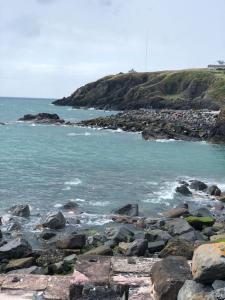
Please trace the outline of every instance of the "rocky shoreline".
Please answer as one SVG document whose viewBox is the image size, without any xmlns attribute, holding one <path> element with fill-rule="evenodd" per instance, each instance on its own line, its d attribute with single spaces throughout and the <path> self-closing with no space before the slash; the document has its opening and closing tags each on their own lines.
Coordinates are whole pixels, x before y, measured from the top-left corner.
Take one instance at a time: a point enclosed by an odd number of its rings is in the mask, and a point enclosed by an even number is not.
<svg viewBox="0 0 225 300">
<path fill-rule="evenodd" d="M 79 223 L 80 214 L 78 205 L 74 200 L 64 204 L 61 210 L 49 213 L 41 218 L 41 221 L 33 228 L 40 247 L 31 247 L 31 241 L 25 238 L 23 228 L 26 221 L 33 218 L 29 206 L 25 204 L 15 205 L 7 210 L 8 217 L 1 217 L 0 271 L 2 275 L 2 282 L 9 281 L 9 287 L 17 282 L 17 289 L 21 289 L 23 284 L 20 278 L 47 276 L 53 276 L 53 283 L 55 276 L 63 276 L 64 280 L 68 280 L 66 298 L 52 298 L 44 297 L 39 299 L 92 299 L 93 295 L 90 289 L 90 280 L 86 279 L 89 263 L 95 263 L 95 271 L 104 283 L 104 292 L 95 281 L 91 284 L 99 293 L 98 299 L 174 299 L 223 299 L 216 296 L 225 294 L 225 263 L 223 258 L 225 249 L 225 211 L 223 202 L 225 202 L 225 192 L 215 185 L 209 186 L 203 182 L 196 180 L 191 180 L 187 182 L 181 181 L 177 187 L 176 192 L 182 195 L 185 202 L 167 211 L 163 212 L 161 216 L 154 218 L 139 215 L 139 208 L 137 204 L 128 204 L 115 210 L 112 214 L 113 223 L 103 231 L 86 230 L 73 226 Z M 134 298 L 132 293 L 133 285 L 125 277 L 126 288 L 121 292 L 121 286 L 115 291 L 112 284 L 108 287 L 101 270 L 103 260 L 110 262 L 113 256 L 116 261 L 120 259 L 131 268 L 136 268 L 141 257 L 152 263 L 150 272 L 144 276 L 154 292 Z M 203 194 L 210 199 L 210 204 L 194 209 L 189 209 L 188 200 L 197 193 Z M 67 217 L 67 212 L 73 212 L 73 217 Z M 139 272 L 143 272 L 145 267 L 141 264 Z M 192 260 L 192 274 L 188 260 Z M 79 289 L 80 297 L 76 298 L 73 293 L 77 294 Z M 72 285 L 72 279 L 77 283 Z M 199 294 L 203 298 L 196 298 Z M 143 287 L 141 282 L 139 286 Z"/>
</svg>

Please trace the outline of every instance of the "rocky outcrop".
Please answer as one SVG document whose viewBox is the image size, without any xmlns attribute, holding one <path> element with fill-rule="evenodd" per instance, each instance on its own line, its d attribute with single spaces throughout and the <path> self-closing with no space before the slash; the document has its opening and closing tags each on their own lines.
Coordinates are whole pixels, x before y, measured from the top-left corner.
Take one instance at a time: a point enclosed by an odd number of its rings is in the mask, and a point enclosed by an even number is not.
<svg viewBox="0 0 225 300">
<path fill-rule="evenodd" d="M 51 229 L 61 229 L 65 227 L 66 221 L 66 220 L 64 216 L 61 212 L 56 212 L 58 213 L 49 213 L 46 217 L 42 224 L 43 227 L 47 227 Z"/>
<path fill-rule="evenodd" d="M 76 107 L 94 107 L 100 109 L 126 110 L 130 109 L 151 108 L 161 109 L 165 108 L 176 109 L 206 109 L 217 110 L 225 104 L 224 90 L 218 88 L 224 86 L 225 82 L 225 77 L 221 71 L 221 78 L 215 73 L 206 69 L 197 69 L 195 70 L 171 71 L 167 71 L 148 73 L 136 73 L 138 72 L 124 74 L 122 73 L 116 75 L 108 76 L 79 88 L 69 97 L 52 102 L 57 105 L 68 105 Z"/>
<path fill-rule="evenodd" d="M 66 122 L 57 115 L 57 114 L 44 113 L 40 113 L 36 115 L 29 114 L 25 115 L 21 118 L 20 117 L 19 121 L 23 121 L 36 123 L 41 124 L 62 124 Z"/>
<path fill-rule="evenodd" d="M 10 241 L 4 245 L 0 247 L 0 261 L 4 259 L 13 259 L 22 258 L 27 256 L 31 253 L 32 249 L 30 245 L 26 240 L 18 238 L 17 238 Z"/>
</svg>

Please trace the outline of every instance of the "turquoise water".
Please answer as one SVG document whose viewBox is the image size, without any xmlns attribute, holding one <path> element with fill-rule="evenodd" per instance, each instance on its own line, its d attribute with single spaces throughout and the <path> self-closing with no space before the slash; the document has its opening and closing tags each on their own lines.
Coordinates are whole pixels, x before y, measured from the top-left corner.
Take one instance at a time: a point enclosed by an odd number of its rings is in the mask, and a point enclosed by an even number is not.
<svg viewBox="0 0 225 300">
<path fill-rule="evenodd" d="M 53 211 L 62 204 L 71 199 L 75 199 L 84 213 L 83 222 L 89 224 L 104 224 L 113 209 L 127 203 L 138 203 L 142 214 L 149 216 L 156 216 L 158 212 L 185 200 L 174 193 L 175 188 L 179 179 L 197 178 L 210 183 L 216 183 L 225 189 L 225 147 L 221 145 L 206 144 L 201 142 L 161 141 L 143 141 L 140 134 L 116 131 L 64 126 L 38 125 L 17 122 L 18 118 L 28 113 L 49 112 L 56 113 L 67 120 L 81 120 L 113 113 L 93 110 L 72 109 L 67 107 L 58 107 L 51 105 L 51 100 L 0 98 L 0 121 L 7 122 L 7 126 L 0 126 L 0 207 L 2 211 L 16 203 L 29 203 L 34 214 L 38 212 L 42 215 L 49 211 Z M 190 199 L 194 203 L 198 203 L 200 199 Z"/>
</svg>

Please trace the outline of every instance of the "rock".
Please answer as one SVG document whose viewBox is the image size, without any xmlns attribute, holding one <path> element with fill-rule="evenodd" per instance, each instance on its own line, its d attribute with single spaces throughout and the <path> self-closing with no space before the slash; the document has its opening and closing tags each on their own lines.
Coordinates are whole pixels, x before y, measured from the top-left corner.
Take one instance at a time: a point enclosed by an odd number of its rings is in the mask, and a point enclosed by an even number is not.
<svg viewBox="0 0 225 300">
<path fill-rule="evenodd" d="M 221 194 L 221 190 L 215 185 L 213 185 L 209 187 L 208 186 L 207 193 L 213 196 L 220 196 Z"/>
<path fill-rule="evenodd" d="M 110 229 L 106 234 L 107 238 L 114 241 L 114 242 L 118 244 L 120 242 L 129 242 L 133 240 L 134 233 L 129 229 L 125 226 L 121 226 L 119 227 Z"/>
<path fill-rule="evenodd" d="M 56 212 L 58 213 L 49 213 L 46 217 L 42 224 L 44 226 L 42 227 L 47 227 L 51 229 L 60 229 L 64 228 L 66 223 L 66 219 L 65 218 L 61 212 Z"/>
<path fill-rule="evenodd" d="M 225 233 L 220 233 L 222 234 L 217 234 L 213 235 L 210 237 L 210 241 L 214 242 L 217 241 L 225 241 Z"/>
<path fill-rule="evenodd" d="M 186 280 L 184 284 L 180 290 L 178 294 L 177 300 L 209 300 L 211 299 L 207 298 L 209 295 L 209 291 L 210 293 L 211 289 L 210 287 L 207 287 L 200 283 L 198 283 L 192 280 Z M 212 298 L 211 300 L 213 300 Z"/>
<path fill-rule="evenodd" d="M 223 288 L 225 288 L 225 281 L 221 280 L 215 280 L 212 284 L 213 289 L 215 290 Z"/>
<path fill-rule="evenodd" d="M 43 274 L 42 268 L 36 266 L 32 266 L 28 268 L 24 268 L 10 271 L 11 272 L 7 272 L 7 274 L 33 274 L 38 275 Z"/>
<path fill-rule="evenodd" d="M 184 233 L 180 235 L 179 236 L 180 239 L 183 239 L 192 243 L 193 243 L 197 240 L 199 239 L 199 234 L 197 234 L 197 231 L 193 231 L 195 230 Z M 204 240 L 202 236 L 200 239 L 200 240 Z"/>
<path fill-rule="evenodd" d="M 183 184 L 182 185 L 176 188 L 176 192 L 185 196 L 191 196 L 192 194 L 188 187 L 186 186 L 188 185 Z"/>
<path fill-rule="evenodd" d="M 70 201 L 63 205 L 63 209 L 66 210 L 74 211 L 77 210 L 78 206 L 78 204 L 74 201 L 70 200 Z"/>
<path fill-rule="evenodd" d="M 135 242 L 130 243 L 130 244 L 126 253 L 127 256 L 144 256 L 146 251 L 148 247 L 148 243 L 147 240 L 140 239 L 138 240 L 133 241 Z"/>
<path fill-rule="evenodd" d="M 22 205 L 16 205 L 10 208 L 9 211 L 12 215 L 26 218 L 30 217 L 30 209 L 29 205 L 24 205 L 20 204 Z"/>
<path fill-rule="evenodd" d="M 190 217 L 186 217 L 185 219 L 190 225 L 196 229 L 202 230 L 203 227 L 207 227 L 207 226 L 209 227 L 213 225 L 215 221 L 212 217 L 202 217 L 188 216 Z"/>
<path fill-rule="evenodd" d="M 40 238 L 45 239 L 43 240 L 48 240 L 56 236 L 56 233 L 53 231 L 46 229 L 45 228 L 41 234 L 40 233 Z"/>
<path fill-rule="evenodd" d="M 167 232 L 173 236 L 175 236 L 180 235 L 188 232 L 193 231 L 193 229 L 185 219 L 175 219 L 173 220 L 167 221 L 166 220 L 164 228 L 169 231 Z"/>
<path fill-rule="evenodd" d="M 225 202 L 225 193 L 223 193 L 218 197 L 218 201 L 219 199 L 220 201 Z"/>
<path fill-rule="evenodd" d="M 212 213 L 205 207 L 200 207 L 202 208 L 197 209 L 192 212 L 192 215 L 198 217 L 212 217 Z"/>
<path fill-rule="evenodd" d="M 225 288 L 221 288 L 223 289 L 218 289 L 213 291 L 213 292 L 210 293 L 211 298 L 208 300 L 224 300 L 225 298 Z"/>
<path fill-rule="evenodd" d="M 130 243 L 122 242 L 120 242 L 118 246 L 118 252 L 125 255 L 127 253 Z"/>
<path fill-rule="evenodd" d="M 63 261 L 65 254 L 65 250 L 62 251 L 62 250 L 52 248 L 52 249 L 43 250 L 39 251 L 38 256 L 36 259 L 36 262 L 37 266 L 45 268 L 56 263 Z"/>
<path fill-rule="evenodd" d="M 151 273 L 151 278 L 154 285 L 154 289 L 157 295 L 157 300 L 177 300 L 177 296 L 179 291 L 183 285 L 186 280 L 191 279 L 190 267 L 186 259 L 182 257 L 172 257 L 172 256 L 155 263 L 152 268 Z"/>
<path fill-rule="evenodd" d="M 205 236 L 209 237 L 215 234 L 216 231 L 215 231 L 213 227 L 205 227 L 202 231 L 202 232 Z"/>
<path fill-rule="evenodd" d="M 11 232 L 14 231 L 20 231 L 22 227 L 20 223 L 17 221 L 15 221 L 11 223 L 7 226 L 7 231 Z"/>
<path fill-rule="evenodd" d="M 194 249 L 193 245 L 189 242 L 185 240 L 176 238 L 174 238 L 170 240 L 169 241 L 165 247 L 161 252 L 160 250 L 159 257 L 161 257 L 162 258 L 170 256 L 182 256 L 188 258 L 186 259 L 191 259 L 193 255 Z"/>
<path fill-rule="evenodd" d="M 198 191 L 202 191 L 206 190 L 208 186 L 203 182 L 202 181 L 194 180 L 192 182 L 191 180 L 190 187 L 192 189 Z"/>
<path fill-rule="evenodd" d="M 126 215 L 132 217 L 138 216 L 139 212 L 138 211 L 138 204 L 128 204 L 118 209 L 114 210 L 114 213 L 117 214 L 122 215 Z"/>
<path fill-rule="evenodd" d="M 73 254 L 72 254 L 68 256 L 66 256 L 63 260 L 64 262 L 73 264 L 74 263 L 75 263 L 77 259 L 77 255 Z"/>
<path fill-rule="evenodd" d="M 224 279 L 225 277 L 225 262 L 224 258 L 225 254 L 225 243 L 223 242 L 224 243 L 219 243 L 205 244 L 198 247 L 194 252 L 192 263 L 192 272 L 194 280 L 195 280 L 202 283 L 211 283 L 213 282 L 217 279 Z"/>
<path fill-rule="evenodd" d="M 0 229 L 0 239 L 2 239 L 2 231 Z"/>
<path fill-rule="evenodd" d="M 86 255 L 109 255 L 109 256 L 113 255 L 113 251 L 112 250 L 109 246 L 105 245 L 102 245 L 98 247 L 90 250 L 84 253 Z"/>
<path fill-rule="evenodd" d="M 61 120 L 57 114 L 44 113 L 40 113 L 36 115 L 29 114 L 25 115 L 21 118 L 20 117 L 19 121 L 26 121 L 31 122 L 31 121 L 36 123 L 51 124 L 62 124 L 66 122 L 62 119 Z"/>
<path fill-rule="evenodd" d="M 10 241 L 4 245 L 0 247 L 0 261 L 3 259 L 15 259 L 25 257 L 29 255 L 32 251 L 32 249 L 28 242 L 24 239 L 18 238 L 15 239 Z"/>
<path fill-rule="evenodd" d="M 162 213 L 162 214 L 164 217 L 173 218 L 178 218 L 182 216 L 186 216 L 189 215 L 188 209 L 180 207 L 176 207 L 178 208 L 174 208 Z"/>
<path fill-rule="evenodd" d="M 172 236 L 167 232 L 159 229 L 155 229 L 153 230 L 152 230 L 145 232 L 145 240 L 146 238 L 149 242 L 160 241 L 162 240 L 166 242 L 172 238 Z"/>
<path fill-rule="evenodd" d="M 13 270 L 25 268 L 29 268 L 34 262 L 34 258 L 32 257 L 26 257 L 28 258 L 23 258 L 10 260 L 8 264 L 6 266 L 5 271 L 7 272 Z"/>
<path fill-rule="evenodd" d="M 80 249 L 84 247 L 86 243 L 86 236 L 83 234 L 73 234 L 73 235 L 60 239 L 56 241 L 56 246 L 60 249 Z"/>
<path fill-rule="evenodd" d="M 153 253 L 161 251 L 165 246 L 165 241 L 157 241 L 153 242 L 148 242 L 148 249 L 149 253 Z"/>
<path fill-rule="evenodd" d="M 104 243 L 105 243 L 107 239 L 106 239 L 105 235 L 100 233 L 97 233 L 91 236 L 88 236 L 87 239 L 86 244 L 90 246 L 95 246 L 95 247 L 99 246 Z"/>
</svg>

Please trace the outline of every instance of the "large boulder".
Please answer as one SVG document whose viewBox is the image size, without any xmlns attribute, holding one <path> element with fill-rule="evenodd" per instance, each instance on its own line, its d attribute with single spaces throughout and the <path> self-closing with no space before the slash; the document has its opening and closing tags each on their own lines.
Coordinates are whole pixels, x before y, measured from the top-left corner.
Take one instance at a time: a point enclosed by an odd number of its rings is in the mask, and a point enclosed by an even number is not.
<svg viewBox="0 0 225 300">
<path fill-rule="evenodd" d="M 209 227 L 213 225 L 215 221 L 212 217 L 200 217 L 190 216 L 186 218 L 185 218 L 188 223 L 194 228 L 197 229 L 202 230 L 202 228 L 207 227 Z"/>
<path fill-rule="evenodd" d="M 183 207 L 176 207 L 162 213 L 162 214 L 164 217 L 173 218 L 178 218 L 182 216 L 186 216 L 189 215 L 188 209 Z"/>
<path fill-rule="evenodd" d="M 182 184 L 183 185 L 179 186 L 176 188 L 176 192 L 184 196 L 191 196 L 192 194 L 188 187 L 186 186 L 188 185 Z"/>
<path fill-rule="evenodd" d="M 56 213 L 49 213 L 46 217 L 42 224 L 43 227 L 47 227 L 51 229 L 61 229 L 65 227 L 66 221 L 65 217 L 63 216 L 62 212 L 58 212 Z"/>
<path fill-rule="evenodd" d="M 170 240 L 169 241 L 164 249 L 159 253 L 159 257 L 164 258 L 170 256 L 182 256 L 188 259 L 191 259 L 193 255 L 194 249 L 193 244 L 183 239 L 174 238 Z"/>
<path fill-rule="evenodd" d="M 166 242 L 172 238 L 172 236 L 166 231 L 165 231 L 158 229 L 155 229 L 147 231 L 145 233 L 145 239 L 146 239 L 150 242 L 160 241 L 162 240 Z"/>
<path fill-rule="evenodd" d="M 151 273 L 151 277 L 158 300 L 177 300 L 177 296 L 179 291 L 183 285 L 186 280 L 191 279 L 191 274 L 190 267 L 186 259 L 182 257 L 172 257 L 172 256 L 155 263 L 152 268 Z"/>
<path fill-rule="evenodd" d="M 80 249 L 84 247 L 86 243 L 86 236 L 83 234 L 73 234 L 73 235 L 60 239 L 56 241 L 56 246 L 60 249 Z"/>
<path fill-rule="evenodd" d="M 224 279 L 225 277 L 225 262 L 224 258 L 225 254 L 225 244 L 223 241 L 222 243 L 218 243 L 206 244 L 199 246 L 195 251 L 193 256 L 192 265 L 192 272 L 194 280 L 195 280 L 202 283 L 212 283 L 214 280 L 219 279 Z"/>
<path fill-rule="evenodd" d="M 180 219 L 182 218 L 178 219 L 177 219 L 166 221 L 164 227 L 168 232 L 170 234 L 173 236 L 178 236 L 185 233 L 192 231 L 193 231 L 193 229 L 185 219 Z"/>
<path fill-rule="evenodd" d="M 17 238 L 10 241 L 4 245 L 0 247 L 0 260 L 5 259 L 15 259 L 19 258 L 26 257 L 32 252 L 32 249 L 30 245 L 25 239 Z"/>
<path fill-rule="evenodd" d="M 78 204 L 74 201 L 71 200 L 69 201 L 63 205 L 63 209 L 66 210 L 73 211 L 77 210 L 78 206 Z"/>
<path fill-rule="evenodd" d="M 157 241 L 153 242 L 148 242 L 148 249 L 149 253 L 153 253 L 161 251 L 165 246 L 165 241 Z"/>
<path fill-rule="evenodd" d="M 128 256 L 144 256 L 146 251 L 148 248 L 148 244 L 147 240 L 142 239 L 138 239 L 133 242 L 129 244 L 126 254 Z"/>
<path fill-rule="evenodd" d="M 213 196 L 220 196 L 221 194 L 221 190 L 215 185 L 211 185 L 213 186 L 208 187 L 207 191 L 208 193 L 209 194 Z"/>
<path fill-rule="evenodd" d="M 190 184 L 190 188 L 197 191 L 204 191 L 206 190 L 208 186 L 203 182 L 198 180 L 192 180 Z"/>
<path fill-rule="evenodd" d="M 20 117 L 19 121 L 26 121 L 31 122 L 31 121 L 36 123 L 53 124 L 62 124 L 66 122 L 57 115 L 58 114 L 44 113 L 40 113 L 36 115 L 29 114 L 25 115 L 21 118 Z"/>
<path fill-rule="evenodd" d="M 88 251 L 83 254 L 88 255 L 109 255 L 109 256 L 113 255 L 113 252 L 111 248 L 109 248 L 111 247 L 106 245 L 102 245 L 100 246 L 99 246 Z"/>
<path fill-rule="evenodd" d="M 177 300 L 210 300 L 209 295 L 209 291 L 210 293 L 212 289 L 211 288 L 195 281 L 191 280 L 186 280 L 184 284 L 180 290 L 178 294 Z M 211 300 L 213 300 L 212 297 Z"/>
<path fill-rule="evenodd" d="M 192 215 L 198 217 L 212 217 L 212 214 L 208 208 L 204 207 L 201 207 L 197 209 L 192 212 Z"/>
<path fill-rule="evenodd" d="M 7 272 L 13 270 L 25 268 L 28 268 L 32 266 L 34 262 L 34 258 L 32 257 L 26 257 L 28 258 L 23 258 L 10 260 L 8 264 L 6 265 L 5 270 Z"/>
<path fill-rule="evenodd" d="M 18 205 L 16 205 L 10 208 L 9 211 L 12 215 L 26 218 L 30 217 L 30 209 L 29 205 L 25 204 L 27 205 L 20 204 Z"/>
<path fill-rule="evenodd" d="M 115 214 L 124 215 L 132 217 L 138 216 L 139 212 L 138 208 L 138 204 L 128 204 L 126 205 L 121 207 L 121 208 L 114 210 L 114 212 Z"/>
<path fill-rule="evenodd" d="M 133 239 L 134 233 L 129 229 L 125 226 L 119 226 L 121 227 L 113 228 L 109 229 L 106 233 L 106 237 L 110 240 L 111 240 L 116 243 L 124 242 L 128 242 L 133 241 Z"/>
</svg>

